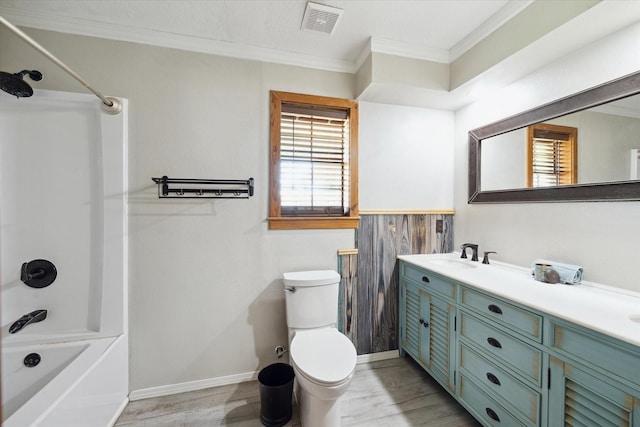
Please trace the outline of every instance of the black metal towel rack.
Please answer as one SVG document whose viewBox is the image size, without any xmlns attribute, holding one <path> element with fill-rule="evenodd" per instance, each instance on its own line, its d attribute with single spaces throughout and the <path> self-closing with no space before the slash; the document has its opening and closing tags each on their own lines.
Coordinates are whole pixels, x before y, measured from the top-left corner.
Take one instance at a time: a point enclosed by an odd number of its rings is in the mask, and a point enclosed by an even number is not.
<svg viewBox="0 0 640 427">
<path fill-rule="evenodd" d="M 158 198 L 209 198 L 244 199 L 248 198 L 254 195 L 254 179 L 250 178 L 247 180 L 225 180 L 203 179 L 184 179 L 170 178 L 164 176 L 160 178 L 151 178 L 158 186 Z"/>
</svg>

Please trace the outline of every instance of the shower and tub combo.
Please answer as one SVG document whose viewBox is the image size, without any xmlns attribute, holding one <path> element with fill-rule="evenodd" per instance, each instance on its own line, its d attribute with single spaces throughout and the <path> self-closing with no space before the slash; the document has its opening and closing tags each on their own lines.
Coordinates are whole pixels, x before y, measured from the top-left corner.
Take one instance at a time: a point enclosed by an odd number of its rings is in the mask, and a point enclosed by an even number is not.
<svg viewBox="0 0 640 427">
<path fill-rule="evenodd" d="M 38 70 L 27 69 L 15 73 L 0 71 L 0 267 L 2 343 L 2 427 L 51 426 L 108 426 L 113 424 L 128 401 L 128 379 L 126 210 L 127 100 L 102 96 L 64 64 L 0 16 L 0 23 L 5 25 L 92 91 L 103 102 L 97 103 L 92 95 L 33 89 L 24 77 L 36 82 L 44 77 Z"/>
<path fill-rule="evenodd" d="M 116 116 L 104 114 L 91 95 L 38 90 L 29 99 L 19 99 L 4 92 L 0 93 L 0 247 L 2 342 L 2 380 L 3 426 L 106 426 L 113 422 L 127 401 L 128 387 L 128 346 L 126 332 L 126 171 L 125 167 L 127 126 L 125 113 Z"/>
</svg>

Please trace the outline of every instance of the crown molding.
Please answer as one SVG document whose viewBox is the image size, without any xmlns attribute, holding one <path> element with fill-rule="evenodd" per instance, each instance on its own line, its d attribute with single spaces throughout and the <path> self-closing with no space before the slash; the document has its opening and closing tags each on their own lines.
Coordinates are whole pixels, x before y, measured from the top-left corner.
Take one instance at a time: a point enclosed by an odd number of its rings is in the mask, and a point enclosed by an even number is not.
<svg viewBox="0 0 640 427">
<path fill-rule="evenodd" d="M 533 2 L 534 0 L 510 2 L 497 13 L 457 44 L 450 50 L 435 48 L 420 44 L 400 42 L 386 39 L 371 37 L 355 61 L 334 59 L 257 47 L 244 44 L 227 42 L 210 39 L 122 25 L 69 17 L 65 17 L 33 11 L 24 11 L 0 6 L 0 14 L 16 25 L 45 30 L 129 42 L 243 59 L 268 62 L 338 72 L 354 73 L 358 70 L 369 55 L 373 52 L 447 64 L 456 59 Z"/>
<path fill-rule="evenodd" d="M 597 107 L 591 108 L 589 111 L 608 114 L 639 119 L 640 119 L 640 110 L 633 108 L 625 106 L 621 106 L 612 104 L 606 104 Z"/>
<path fill-rule="evenodd" d="M 449 50 L 430 47 L 422 44 L 417 44 L 407 43 L 373 37 L 370 38 L 358 57 L 355 62 L 355 70 L 359 69 L 370 53 L 374 52 L 447 64 L 449 64 L 475 46 L 494 31 L 499 28 L 535 1 L 536 0 L 525 0 L 516 2 L 509 2 L 480 26 L 473 31 Z"/>
<path fill-rule="evenodd" d="M 424 45 L 404 43 L 380 38 L 370 37 L 356 59 L 354 65 L 354 70 L 358 71 L 371 53 L 379 53 L 409 58 L 449 64 L 449 51 L 442 49 L 430 48 Z"/>
<path fill-rule="evenodd" d="M 0 6 L 0 14 L 15 25 L 44 30 L 122 41 L 210 54 L 249 60 L 260 61 L 338 72 L 354 73 L 355 69 L 353 61 L 331 59 L 252 46 L 244 44 L 219 41 L 211 39 L 181 35 L 159 31 L 114 24 L 33 12 L 20 11 Z"/>
<path fill-rule="evenodd" d="M 533 3 L 536 0 L 528 0 L 524 1 L 515 1 L 509 2 L 503 7 L 449 50 L 449 62 L 453 62 L 477 44 Z"/>
<path fill-rule="evenodd" d="M 448 50 L 444 49 L 433 48 L 425 45 L 419 44 L 400 42 L 373 37 L 371 37 L 370 40 L 371 52 L 400 56 L 410 58 L 430 61 L 448 64 L 450 55 Z"/>
</svg>

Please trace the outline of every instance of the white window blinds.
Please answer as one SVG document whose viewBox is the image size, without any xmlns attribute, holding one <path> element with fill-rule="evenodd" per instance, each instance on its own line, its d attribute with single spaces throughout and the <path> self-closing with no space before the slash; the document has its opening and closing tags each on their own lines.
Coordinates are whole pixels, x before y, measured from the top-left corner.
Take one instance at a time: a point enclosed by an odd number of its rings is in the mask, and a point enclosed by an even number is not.
<svg viewBox="0 0 640 427">
<path fill-rule="evenodd" d="M 283 216 L 342 216 L 348 214 L 349 198 L 349 123 L 348 112 L 340 109 L 318 108 L 303 105 L 283 103 L 280 127 L 281 131 L 280 150 L 280 203 Z"/>
<path fill-rule="evenodd" d="M 567 134 L 545 130 L 535 129 L 533 135 L 532 158 L 532 187 L 544 187 L 570 184 L 574 183 L 574 178 L 573 165 L 574 163 L 571 136 Z"/>
</svg>

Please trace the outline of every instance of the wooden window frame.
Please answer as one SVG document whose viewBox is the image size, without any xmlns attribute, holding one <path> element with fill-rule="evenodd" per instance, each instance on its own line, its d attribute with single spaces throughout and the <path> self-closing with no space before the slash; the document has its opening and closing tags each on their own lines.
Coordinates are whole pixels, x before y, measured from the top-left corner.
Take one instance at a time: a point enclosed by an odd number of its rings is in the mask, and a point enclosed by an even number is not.
<svg viewBox="0 0 640 427">
<path fill-rule="evenodd" d="M 533 154 L 534 134 L 535 130 L 540 130 L 554 132 L 568 135 L 568 141 L 569 147 L 568 149 L 571 153 L 571 161 L 570 178 L 571 182 L 566 184 L 559 184 L 558 186 L 577 184 L 578 180 L 578 158 L 577 147 L 578 145 L 577 128 L 573 127 L 556 125 L 545 123 L 540 123 L 527 127 L 527 162 L 526 166 L 527 170 L 526 181 L 526 187 L 531 188 L 549 188 L 547 187 L 533 187 Z"/>
<path fill-rule="evenodd" d="M 270 91 L 270 168 L 269 191 L 269 229 L 351 229 L 358 228 L 359 221 L 358 200 L 358 106 L 357 101 L 347 99 L 308 95 L 277 91 Z M 281 134 L 280 123 L 283 103 L 287 103 L 338 109 L 348 111 L 349 115 L 349 165 L 350 169 L 349 178 L 349 208 L 346 216 L 315 216 L 311 217 L 295 216 L 282 216 L 280 197 L 280 142 Z"/>
</svg>

